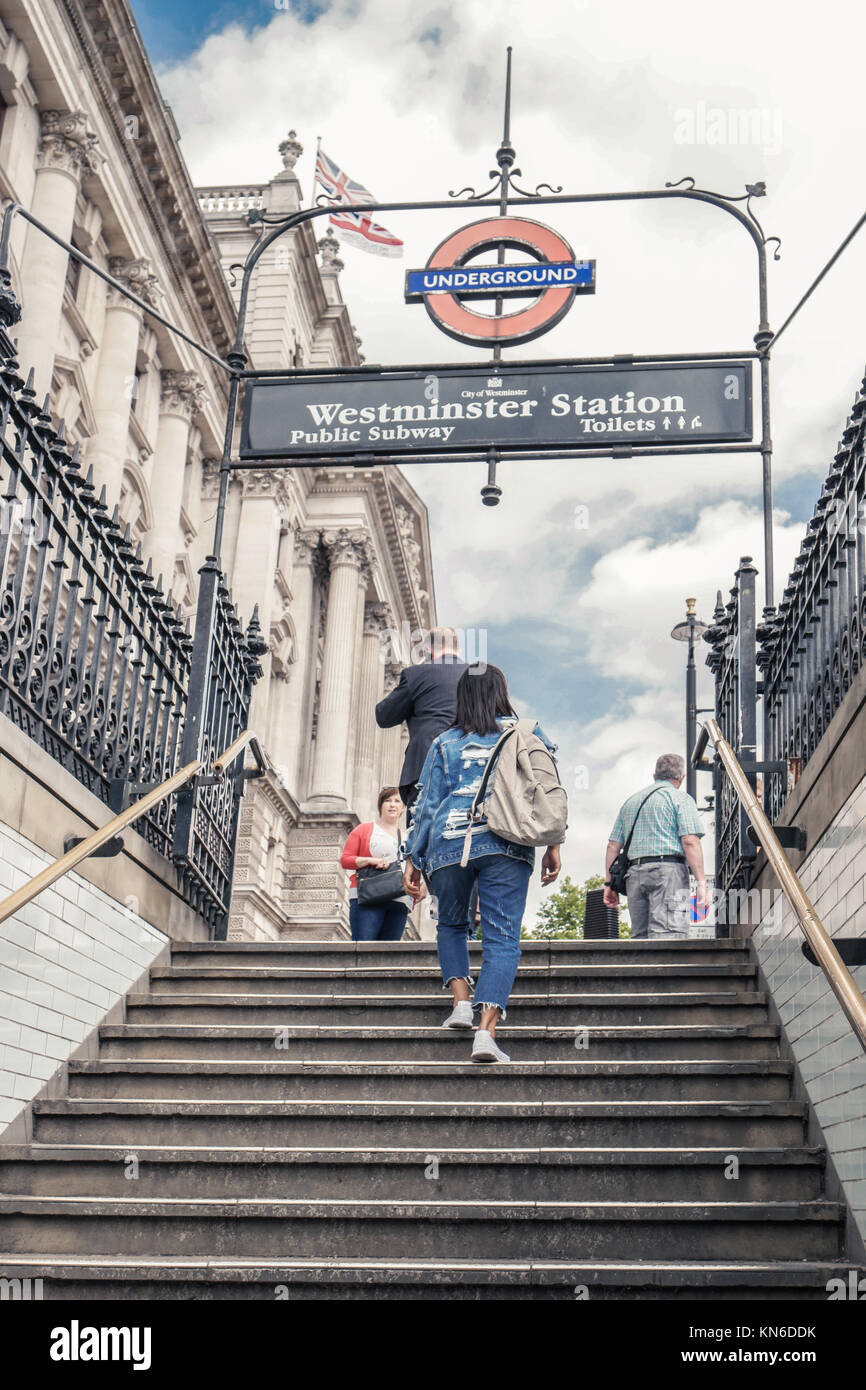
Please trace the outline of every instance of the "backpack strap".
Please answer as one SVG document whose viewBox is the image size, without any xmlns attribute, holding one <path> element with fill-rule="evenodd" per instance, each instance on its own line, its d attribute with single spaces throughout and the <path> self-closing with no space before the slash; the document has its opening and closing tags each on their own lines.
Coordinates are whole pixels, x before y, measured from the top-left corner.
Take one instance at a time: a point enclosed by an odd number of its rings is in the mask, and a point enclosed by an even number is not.
<svg viewBox="0 0 866 1390">
<path fill-rule="evenodd" d="M 518 726 L 516 723 L 503 733 L 491 750 L 487 763 L 476 793 L 469 810 L 469 824 L 464 839 L 464 845 L 460 863 L 462 868 L 467 866 L 472 834 L 479 815 L 479 807 L 484 798 L 499 755 L 506 741 L 517 731 Z"/>
</svg>

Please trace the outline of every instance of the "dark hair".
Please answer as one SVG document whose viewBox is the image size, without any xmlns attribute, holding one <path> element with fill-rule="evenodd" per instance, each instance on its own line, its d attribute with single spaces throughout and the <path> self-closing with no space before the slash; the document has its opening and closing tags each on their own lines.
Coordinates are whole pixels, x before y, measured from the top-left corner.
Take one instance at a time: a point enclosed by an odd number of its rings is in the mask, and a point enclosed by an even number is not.
<svg viewBox="0 0 866 1390">
<path fill-rule="evenodd" d="M 453 727 L 461 729 L 465 734 L 474 733 L 479 734 L 498 733 L 497 716 L 516 716 L 510 701 L 505 676 L 497 666 L 476 663 L 468 667 L 458 682 L 456 696 L 456 709 Z"/>
<path fill-rule="evenodd" d="M 395 794 L 399 794 L 399 787 L 395 786 L 386 786 L 381 789 L 378 795 L 377 808 L 377 813 L 381 814 L 382 807 L 385 801 Z"/>
</svg>

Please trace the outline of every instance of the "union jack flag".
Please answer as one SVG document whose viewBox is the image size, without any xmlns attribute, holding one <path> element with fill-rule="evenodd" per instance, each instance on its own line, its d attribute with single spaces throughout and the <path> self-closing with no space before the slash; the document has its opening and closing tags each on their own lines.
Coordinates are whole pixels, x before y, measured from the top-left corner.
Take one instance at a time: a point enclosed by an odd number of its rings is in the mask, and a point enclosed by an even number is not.
<svg viewBox="0 0 866 1390">
<path fill-rule="evenodd" d="M 329 219 L 331 224 L 340 230 L 344 243 L 380 256 L 397 257 L 403 256 L 404 243 L 366 214 L 342 212 L 333 214 Z M 376 202 L 373 195 L 362 185 L 354 181 L 319 149 L 316 162 L 316 183 L 321 186 L 328 200 L 335 204 L 359 204 Z"/>
</svg>

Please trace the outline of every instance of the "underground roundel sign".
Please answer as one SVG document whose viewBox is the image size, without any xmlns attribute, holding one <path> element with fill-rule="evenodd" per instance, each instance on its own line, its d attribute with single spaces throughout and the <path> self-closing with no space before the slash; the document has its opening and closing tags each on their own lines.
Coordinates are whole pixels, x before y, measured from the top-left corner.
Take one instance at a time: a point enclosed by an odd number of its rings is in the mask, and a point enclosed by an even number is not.
<svg viewBox="0 0 866 1390">
<path fill-rule="evenodd" d="M 434 251 L 424 269 L 406 272 L 405 301 L 423 303 L 434 324 L 449 336 L 467 344 L 519 344 L 536 338 L 556 325 L 568 311 L 577 293 L 595 293 L 595 261 L 577 261 L 569 244 L 560 234 L 537 222 L 503 215 L 467 225 L 445 239 Z M 527 255 L 532 259 L 505 262 L 501 255 L 498 263 L 472 263 L 486 253 L 498 252 L 499 247 Z M 493 313 L 479 311 L 474 305 L 479 300 L 495 301 Z"/>
</svg>

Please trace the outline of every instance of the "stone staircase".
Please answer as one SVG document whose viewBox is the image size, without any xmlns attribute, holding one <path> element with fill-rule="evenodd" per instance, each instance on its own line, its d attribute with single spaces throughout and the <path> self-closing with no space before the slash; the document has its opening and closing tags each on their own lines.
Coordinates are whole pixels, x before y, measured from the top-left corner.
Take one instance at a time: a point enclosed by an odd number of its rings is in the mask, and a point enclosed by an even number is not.
<svg viewBox="0 0 866 1390">
<path fill-rule="evenodd" d="M 844 1208 L 824 1197 L 824 1151 L 805 1145 L 805 1108 L 791 1099 L 791 1068 L 780 1056 L 748 944 L 700 939 L 692 942 L 568 942 L 527 944 L 507 1021 L 497 1034 L 514 1061 L 495 1068 L 469 1064 L 471 1035 L 440 1030 L 448 1009 L 431 944 L 177 944 L 170 967 L 151 970 L 150 993 L 128 996 L 125 1024 L 101 1028 L 98 1060 L 70 1063 L 67 1098 L 35 1102 L 31 1145 L 0 1145 L 0 1276 L 43 1278 L 46 1299 L 497 1298 L 825 1299 L 828 1279 L 848 1276 L 843 1247 Z"/>
</svg>

